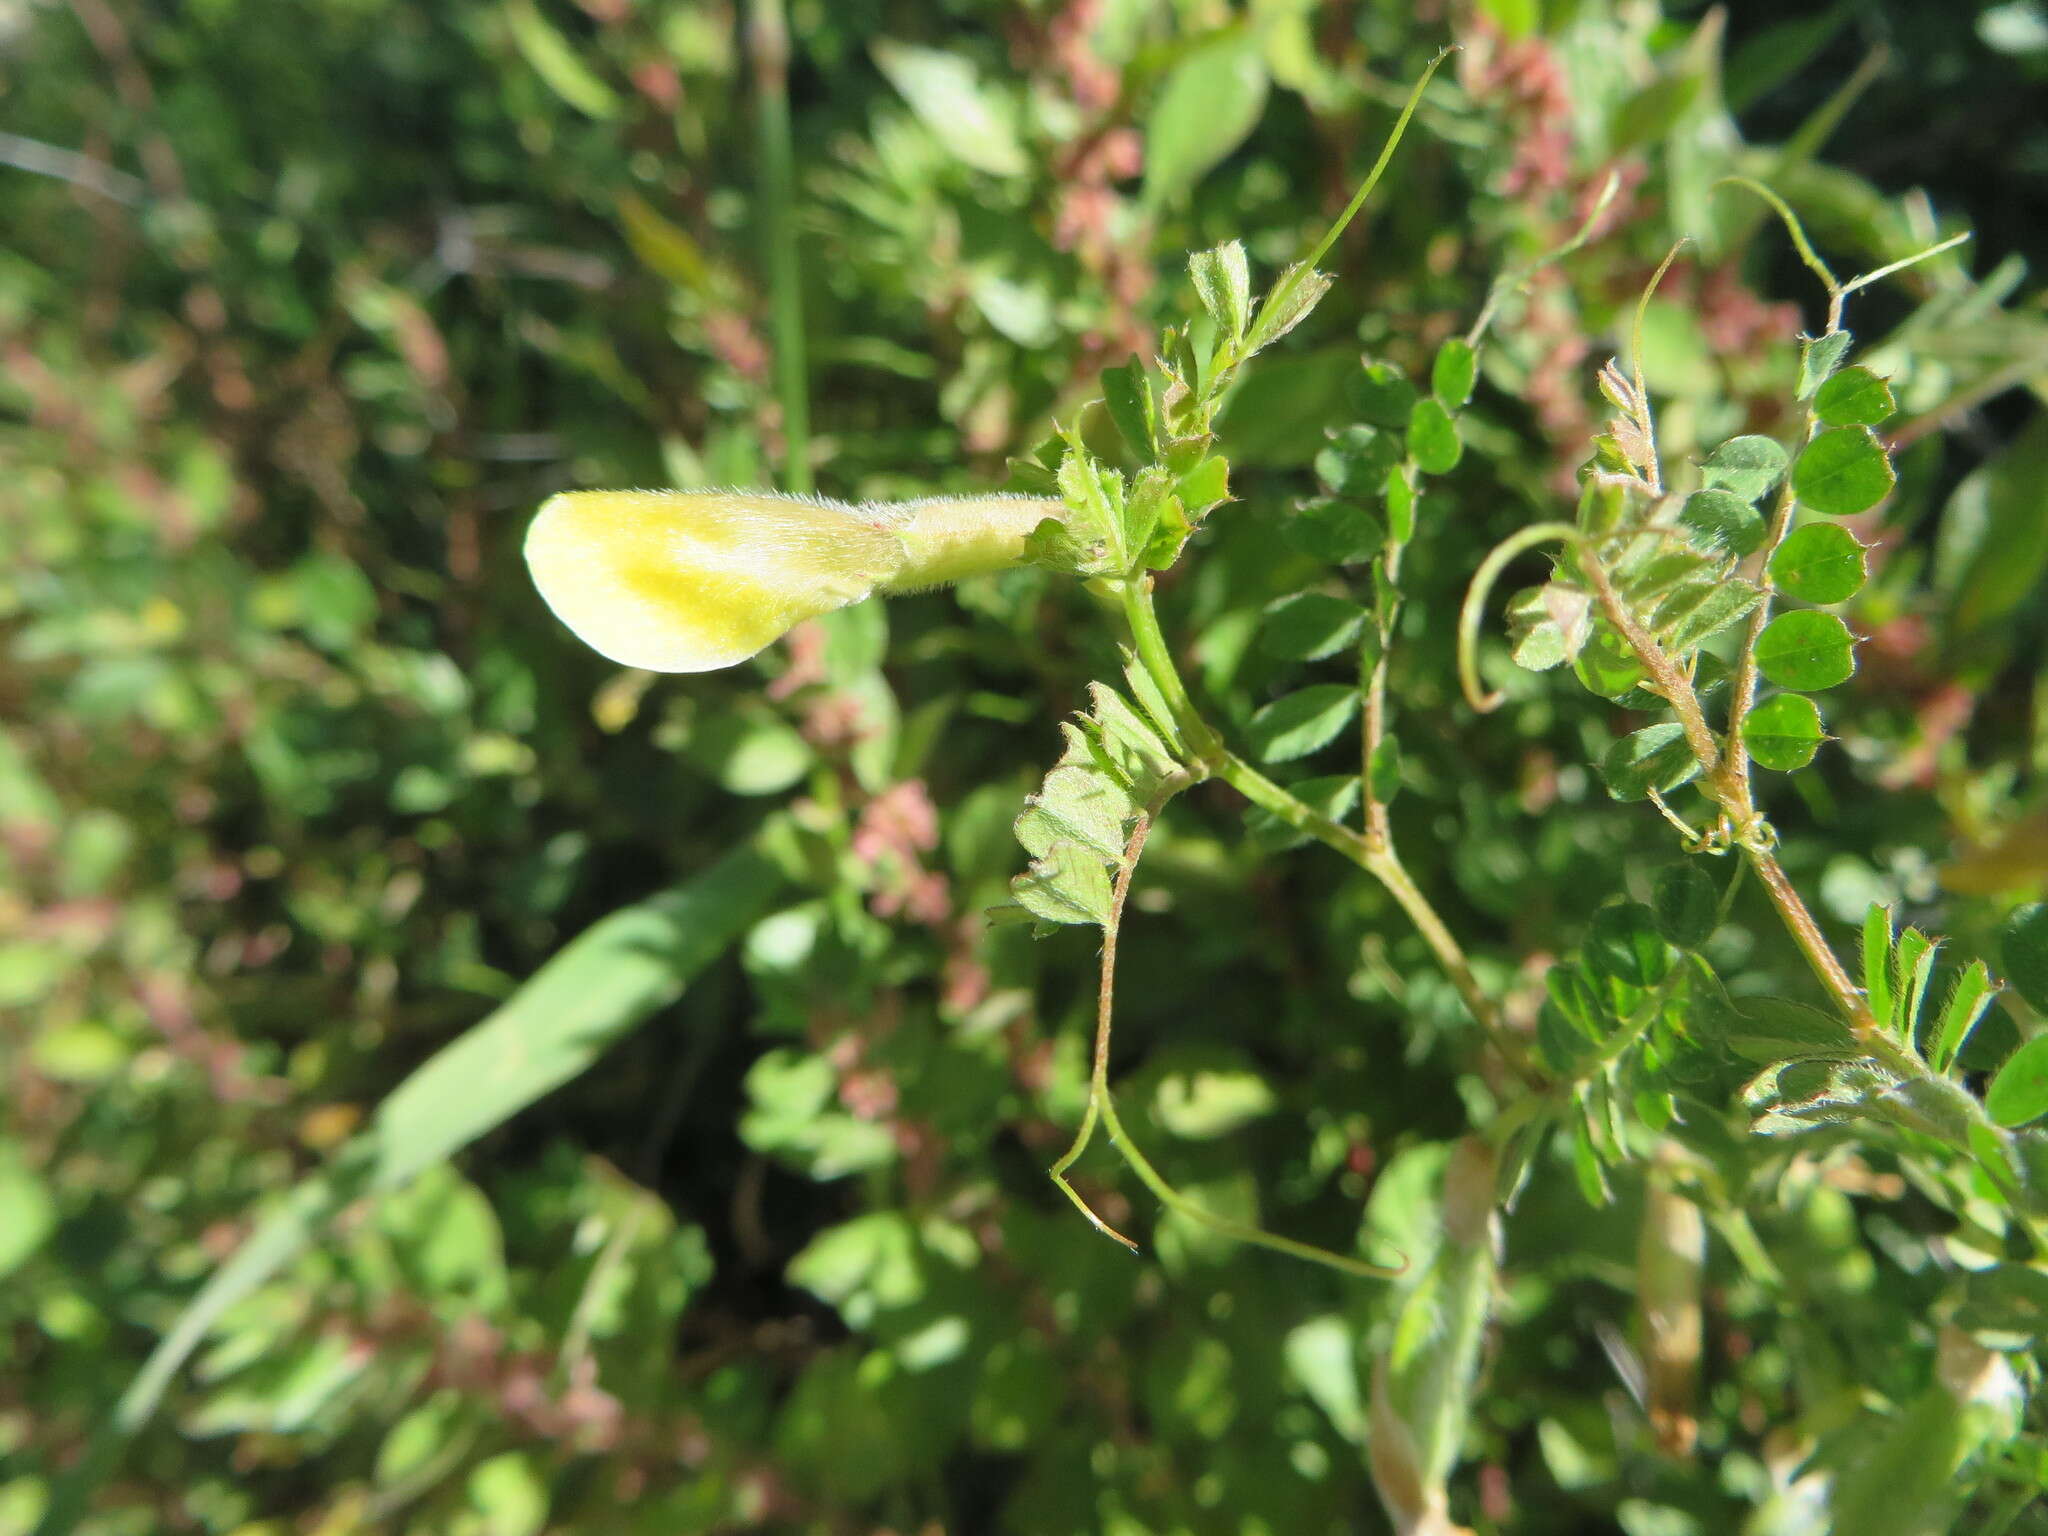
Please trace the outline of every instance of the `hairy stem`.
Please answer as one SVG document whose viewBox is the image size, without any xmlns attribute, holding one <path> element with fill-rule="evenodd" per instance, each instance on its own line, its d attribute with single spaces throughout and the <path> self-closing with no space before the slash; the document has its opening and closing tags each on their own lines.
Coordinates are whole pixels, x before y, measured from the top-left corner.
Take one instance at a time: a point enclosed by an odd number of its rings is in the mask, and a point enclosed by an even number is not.
<svg viewBox="0 0 2048 1536">
<path fill-rule="evenodd" d="M 1756 871 L 1794 942 L 1865 1050 L 1894 1070 L 1908 1076 L 1925 1075 L 1925 1068 L 1912 1053 L 1896 1043 L 1876 1020 L 1862 991 L 1857 987 L 1821 931 L 1821 927 L 1770 850 L 1746 845 L 1744 851 L 1747 862 Z"/>
<path fill-rule="evenodd" d="M 1712 777 L 1720 767 L 1721 755 L 1690 678 L 1678 667 L 1628 609 L 1616 591 L 1606 571 L 1590 547 L 1581 546 L 1579 563 L 1600 604 L 1603 613 L 1619 632 L 1649 674 L 1652 687 L 1668 701 L 1676 713 L 1689 746 L 1706 776 Z"/>
</svg>

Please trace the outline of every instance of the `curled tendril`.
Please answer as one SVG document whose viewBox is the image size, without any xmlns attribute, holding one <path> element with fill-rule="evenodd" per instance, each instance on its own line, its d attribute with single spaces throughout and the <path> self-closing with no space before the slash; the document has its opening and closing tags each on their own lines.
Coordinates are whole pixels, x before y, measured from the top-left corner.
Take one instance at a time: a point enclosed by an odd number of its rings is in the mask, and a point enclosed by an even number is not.
<svg viewBox="0 0 2048 1536">
<path fill-rule="evenodd" d="M 1576 547 L 1584 544 L 1585 535 L 1576 526 L 1560 522 L 1543 522 L 1526 526 L 1494 547 L 1475 571 L 1460 610 L 1457 641 L 1457 661 L 1460 684 L 1468 704 L 1476 713 L 1490 713 L 1505 699 L 1502 691 L 1485 692 L 1481 689 L 1477 666 L 1477 644 L 1479 621 L 1489 594 L 1507 565 L 1528 550 L 1548 541 L 1563 541 Z"/>
</svg>

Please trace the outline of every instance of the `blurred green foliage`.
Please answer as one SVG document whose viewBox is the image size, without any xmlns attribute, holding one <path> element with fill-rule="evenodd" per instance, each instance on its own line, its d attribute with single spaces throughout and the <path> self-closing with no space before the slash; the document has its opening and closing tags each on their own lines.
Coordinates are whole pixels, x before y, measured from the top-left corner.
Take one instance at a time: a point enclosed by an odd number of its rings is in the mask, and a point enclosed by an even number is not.
<svg viewBox="0 0 2048 1536">
<path fill-rule="evenodd" d="M 794 0 L 787 15 L 795 179 L 784 201 L 755 126 L 773 30 L 722 0 L 11 1 L 0 5 L 0 551 L 0 1323 L 0 1532 L 717 1531 L 1293 1532 L 1403 1530 L 2048 1531 L 2036 1343 L 2048 1320 L 2040 1196 L 2047 1064 L 2048 728 L 2048 312 L 2016 246 L 2041 239 L 2048 26 L 2038 3 L 1819 8 L 1729 37 L 1721 11 L 1601 0 L 1244 0 Z M 565 487 L 790 483 L 790 446 L 835 497 L 991 489 L 1060 422 L 1105 463 L 1134 465 L 1127 360 L 1200 313 L 1184 253 L 1240 238 L 1259 286 L 1306 252 L 1365 171 L 1410 83 L 1447 40 L 1460 43 L 1367 212 L 1323 262 L 1336 286 L 1221 402 L 1228 494 L 1158 590 L 1163 627 L 1208 715 L 1322 815 L 1359 816 L 1357 646 L 1383 649 L 1399 741 L 1369 772 L 1413 877 L 1459 935 L 1509 1037 L 1560 1077 L 1654 1054 L 1635 1091 L 1517 1137 L 1517 1084 L 1388 892 L 1213 782 L 1160 817 L 1121 934 L 1115 1097 L 1162 1174 L 1209 1212 L 1410 1267 L 1392 1284 L 1348 1280 L 1161 1212 L 1100 1146 L 1072 1171 L 1090 1206 L 1145 1249 L 1134 1263 L 1044 1179 L 1087 1103 L 1094 937 L 986 924 L 1026 861 L 1009 830 L 1095 681 L 1122 676 L 1114 625 L 1080 584 L 1034 569 L 836 613 L 739 671 L 671 681 L 611 669 L 553 625 L 517 558 L 530 510 Z M 1770 563 L 1791 595 L 1766 675 L 1829 696 L 1770 698 L 1746 722 L 1765 793 L 1786 867 L 1887 1023 L 1997 1125 L 1943 1144 L 1956 1105 L 1868 1075 L 1755 881 L 1737 891 L 1639 804 L 1671 762 L 1632 659 L 1594 640 L 1566 676 L 1521 674 L 1490 631 L 1479 660 L 1505 706 L 1480 718 L 1461 701 L 1453 649 L 1459 595 L 1496 540 L 1573 508 L 1610 354 L 1646 376 L 1665 463 L 1707 466 L 1685 515 L 1736 554 L 1759 522 L 1738 443 L 1794 434 L 1811 397 L 1839 463 L 1800 458 L 1819 512 Z M 1824 297 L 1735 174 L 1775 188 L 1843 274 L 1896 262 L 1982 216 L 1993 233 L 1852 299 L 1855 362 L 1817 388 Z M 809 427 L 777 387 L 770 232 L 798 240 Z M 1494 287 L 1578 232 L 1611 176 L 1618 191 L 1580 249 L 1501 292 L 1475 379 L 1455 349 Z M 1523 1159 L 1495 1265 L 1475 1130 Z M 1569 596 L 1509 618 L 1521 660 L 1569 615 Z M 1630 334 L 1639 292 L 1678 236 L 1687 247 Z M 1404 547 L 1398 605 L 1373 588 L 1390 539 Z M 1413 466 L 1420 500 L 1385 500 L 1395 465 Z"/>
</svg>

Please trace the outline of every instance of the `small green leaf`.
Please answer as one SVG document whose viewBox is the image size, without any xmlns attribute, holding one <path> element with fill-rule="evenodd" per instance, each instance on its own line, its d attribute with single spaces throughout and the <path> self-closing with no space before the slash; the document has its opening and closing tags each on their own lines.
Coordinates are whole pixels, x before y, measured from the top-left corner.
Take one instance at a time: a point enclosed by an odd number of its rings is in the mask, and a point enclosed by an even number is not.
<svg viewBox="0 0 2048 1536">
<path fill-rule="evenodd" d="M 1415 510 L 1418 499 L 1417 492 L 1404 467 L 1397 466 L 1389 471 L 1384 488 L 1389 534 L 1396 542 L 1405 543 L 1414 536 Z"/>
<path fill-rule="evenodd" d="M 1573 659 L 1574 673 L 1589 691 L 1603 698 L 1617 698 L 1636 686 L 1644 676 L 1640 662 L 1624 640 L 1603 622 L 1596 622 L 1590 639 Z"/>
<path fill-rule="evenodd" d="M 1825 737 L 1816 705 L 1801 693 L 1781 693 L 1763 702 L 1748 713 L 1742 724 L 1742 740 L 1758 766 L 1777 771 L 1794 771 L 1809 764 Z"/>
<path fill-rule="evenodd" d="M 1335 653 L 1354 641 L 1365 619 L 1365 609 L 1346 599 L 1322 592 L 1306 591 L 1285 595 L 1268 605 L 1259 633 L 1259 648 L 1269 655 L 1292 660 L 1318 660 Z"/>
<path fill-rule="evenodd" d="M 1755 653 L 1758 666 L 1767 680 L 1784 688 L 1812 691 L 1834 687 L 1853 675 L 1855 663 L 1852 637 L 1844 623 L 1833 614 L 1810 610 L 1785 613 L 1772 620 L 1759 636 Z"/>
<path fill-rule="evenodd" d="M 1367 507 L 1335 498 L 1306 503 L 1296 514 L 1281 523 L 1281 532 L 1288 542 L 1311 559 L 1334 565 L 1366 563 L 1377 556 L 1386 543 L 1386 534 L 1378 519 Z"/>
<path fill-rule="evenodd" d="M 1668 613 L 1661 604 L 1658 613 L 1659 627 L 1667 647 L 1676 655 L 1683 656 L 1717 633 L 1745 617 L 1761 600 L 1762 592 L 1748 581 L 1725 579 L 1711 585 L 1704 594 L 1690 594 L 1684 604 L 1674 604 Z"/>
<path fill-rule="evenodd" d="M 1817 338 L 1803 338 L 1797 396 L 1801 400 L 1810 399 L 1839 365 L 1851 343 L 1851 334 L 1844 331 L 1833 331 Z"/>
<path fill-rule="evenodd" d="M 1787 458 L 1785 450 L 1771 438 L 1754 435 L 1744 435 L 1729 439 L 1717 447 L 1700 465 L 1705 488 L 1723 490 L 1753 504 L 1775 485 L 1783 473 Z"/>
<path fill-rule="evenodd" d="M 1867 427 L 1855 426 L 1823 431 L 1808 444 L 1793 468 L 1793 490 L 1803 504 L 1826 515 L 1845 516 L 1865 511 L 1889 494 L 1897 478 L 1884 447 Z"/>
<path fill-rule="evenodd" d="M 1391 804 L 1398 794 L 1401 786 L 1401 755 L 1398 739 L 1388 732 L 1375 747 L 1369 757 L 1367 779 L 1372 799 L 1381 805 Z"/>
<path fill-rule="evenodd" d="M 1061 461 L 1057 476 L 1060 493 L 1069 510 L 1063 527 L 1084 546 L 1098 544 L 1112 549 L 1121 535 L 1124 481 L 1121 473 L 1100 464 L 1090 453 L 1078 447 L 1070 450 Z"/>
<path fill-rule="evenodd" d="M 1698 583 L 1709 589 L 1725 576 L 1725 556 L 1706 554 L 1673 540 L 1656 540 L 1664 546 L 1661 550 L 1652 549 L 1652 539 L 1634 540 L 1609 567 L 1615 588 L 1631 607 L 1638 609 L 1673 594 L 1685 583 Z"/>
<path fill-rule="evenodd" d="M 1694 778 L 1700 771 L 1698 760 L 1686 742 L 1683 729 L 1678 723 L 1664 723 L 1638 730 L 1612 745 L 1603 758 L 1602 768 L 1611 796 L 1620 801 L 1646 800 L 1651 790 L 1667 794 Z"/>
<path fill-rule="evenodd" d="M 2037 1011 L 2048 1013 L 2048 904 L 2032 903 L 2017 909 L 2002 927 L 2000 935 L 2000 950 L 2003 972 L 2016 991 Z"/>
<path fill-rule="evenodd" d="M 1304 757 L 1329 743 L 1345 728 L 1360 707 L 1359 689 L 1347 684 L 1319 684 L 1293 692 L 1261 708 L 1248 723 L 1247 734 L 1255 753 L 1266 762 L 1284 762 Z"/>
<path fill-rule="evenodd" d="M 1985 1095 L 1985 1109 L 1996 1124 L 2009 1128 L 2026 1124 L 2048 1112 L 2048 1034 L 2027 1041 L 2010 1057 L 1994 1078 Z"/>
<path fill-rule="evenodd" d="M 1157 454 L 1157 406 L 1148 375 L 1134 353 L 1124 365 L 1103 369 L 1100 379 L 1106 408 L 1123 439 L 1140 461 L 1151 461 Z"/>
<path fill-rule="evenodd" d="M 870 47 L 875 63 L 943 149 L 974 170 L 1001 177 L 1021 175 L 1030 166 L 1018 135 L 1009 104 L 997 89 L 981 80 L 971 62 L 951 52 L 879 38 Z"/>
<path fill-rule="evenodd" d="M 1250 282 L 1247 258 L 1241 241 L 1231 240 L 1210 250 L 1193 254 L 1189 260 L 1190 273 L 1203 307 L 1216 323 L 1222 340 L 1233 347 L 1242 340 L 1250 315 Z"/>
<path fill-rule="evenodd" d="M 1198 519 L 1230 496 L 1228 481 L 1229 463 L 1222 455 L 1210 455 L 1184 473 L 1174 489 L 1191 516 Z"/>
<path fill-rule="evenodd" d="M 1731 1051 L 1746 1059 L 1763 1063 L 1804 1059 L 1855 1060 L 1864 1054 L 1845 1023 L 1832 1014 L 1792 1000 L 1766 997 L 1744 1000 L 1726 1042 Z"/>
<path fill-rule="evenodd" d="M 1762 543 L 1765 533 L 1765 519 L 1750 502 L 1726 490 L 1706 489 L 1691 494 L 1679 515 L 1681 523 L 1697 536 L 1696 542 L 1709 549 L 1720 548 L 1738 556 L 1750 554 Z"/>
<path fill-rule="evenodd" d="M 1881 1021 L 1890 1019 L 1893 1005 L 1892 974 L 1893 922 L 1891 909 L 1873 901 L 1867 910 L 1862 932 L 1862 965 L 1866 997 L 1873 1016 Z"/>
<path fill-rule="evenodd" d="M 1863 366 L 1852 366 L 1835 374 L 1820 386 L 1814 401 L 1814 411 L 1821 421 L 1832 427 L 1874 426 L 1888 419 L 1896 409 L 1894 398 L 1888 383 Z"/>
<path fill-rule="evenodd" d="M 1540 587 L 1524 589 L 1510 598 L 1507 609 L 1511 653 L 1517 665 L 1539 672 L 1574 658 L 1591 632 L 1591 594 L 1561 582 L 1552 582 Z"/>
<path fill-rule="evenodd" d="M 1132 484 L 1123 509 L 1123 547 L 1127 550 L 1145 552 L 1168 514 L 1169 505 L 1174 505 L 1171 473 L 1165 466 L 1156 463 L 1148 465 L 1137 474 Z"/>
<path fill-rule="evenodd" d="M 1719 899 L 1712 878 L 1696 862 L 1684 861 L 1666 866 L 1653 881 L 1651 912 L 1659 934 L 1673 946 L 1694 951 L 1706 943 L 1715 930 Z"/>
<path fill-rule="evenodd" d="M 1381 493 L 1391 470 L 1401 461 L 1403 446 L 1395 435 L 1367 425 L 1355 424 L 1335 431 L 1329 444 L 1315 455 L 1314 469 L 1327 492 L 1363 502 Z"/>
<path fill-rule="evenodd" d="M 2022 1264 L 2008 1263 L 1969 1273 L 1964 1279 L 1963 1301 L 1956 1314 L 1956 1324 L 1967 1330 L 2033 1336 L 2048 1334 L 2048 1273 Z"/>
<path fill-rule="evenodd" d="M 1032 861 L 1026 872 L 1012 880 L 1011 889 L 1018 903 L 1043 922 L 1065 925 L 1107 924 L 1112 893 L 1109 874 L 1097 853 L 1073 843 L 1058 842 Z"/>
<path fill-rule="evenodd" d="M 1313 310 L 1332 285 L 1332 280 L 1328 275 L 1296 263 L 1287 268 L 1269 289 L 1260 306 L 1245 344 L 1247 355 L 1257 352 L 1287 334 Z"/>
<path fill-rule="evenodd" d="M 1932 1034 L 1929 1050 L 1929 1061 L 1936 1071 L 1945 1071 L 1954 1060 L 1997 991 L 1984 962 L 1980 959 L 1971 962 L 1951 992 Z"/>
<path fill-rule="evenodd" d="M 1057 764 L 1048 771 L 1039 790 L 1026 798 L 1014 824 L 1015 835 L 1028 853 L 1036 857 L 1047 856 L 1057 845 L 1068 844 L 1089 850 L 1099 861 L 1110 862 L 1121 858 L 1126 822 L 1136 808 L 1129 789 L 1104 770 L 1083 731 L 1070 723 L 1061 727 L 1067 746 Z"/>
<path fill-rule="evenodd" d="M 398 1485 L 430 1463 L 462 1432 L 461 1400 L 452 1389 L 443 1389 L 399 1418 L 382 1440 L 374 1462 L 374 1481 L 381 1490 Z"/>
<path fill-rule="evenodd" d="M 1435 358 L 1431 375 L 1431 392 L 1447 411 L 1455 412 L 1470 400 L 1476 379 L 1476 352 L 1463 338 L 1453 337 L 1442 344 Z"/>
<path fill-rule="evenodd" d="M 491 1536 L 536 1536 L 546 1524 L 549 1505 L 548 1485 L 531 1456 L 524 1452 L 508 1450 L 478 1464 L 469 1474 L 466 1489 L 470 1504 L 476 1512 L 476 1529 Z"/>
<path fill-rule="evenodd" d="M 503 13 L 515 45 L 526 61 L 557 96 L 593 120 L 607 120 L 618 115 L 620 103 L 617 93 L 585 66 L 577 50 L 538 12 L 531 0 L 508 0 Z"/>
<path fill-rule="evenodd" d="M 1798 600 L 1820 605 L 1844 602 L 1862 588 L 1866 575 L 1865 547 L 1846 529 L 1835 524 L 1811 524 L 1793 531 L 1773 555 L 1768 566 L 1771 581 L 1778 590 Z"/>
<path fill-rule="evenodd" d="M 1269 1085 L 1253 1071 L 1199 1068 L 1168 1072 L 1160 1078 L 1151 1103 L 1152 1116 L 1171 1134 L 1185 1139 L 1210 1140 L 1225 1136 L 1273 1110 L 1278 1100 Z"/>
<path fill-rule="evenodd" d="M 1154 207 L 1179 196 L 1242 144 L 1256 125 L 1265 107 L 1269 80 L 1258 39 L 1245 30 L 1232 29 L 1193 49 L 1171 69 L 1146 119 L 1144 202 Z"/>
<path fill-rule="evenodd" d="M 0 1278 L 21 1267 L 43 1244 L 57 1225 L 58 1209 L 46 1183 L 12 1139 L 0 1138 Z"/>
<path fill-rule="evenodd" d="M 1153 802 L 1183 771 L 1172 749 L 1145 718 L 1143 714 L 1112 687 L 1096 681 L 1089 686 L 1090 711 L 1081 724 L 1099 767 L 1104 767 L 1131 798 L 1133 809 Z"/>
<path fill-rule="evenodd" d="M 1392 430 L 1405 428 L 1418 398 L 1418 392 L 1399 367 L 1390 363 L 1367 363 L 1351 377 L 1347 386 L 1348 404 L 1363 421 Z"/>
<path fill-rule="evenodd" d="M 1583 947 L 1585 960 L 1596 972 L 1637 987 L 1653 986 L 1669 972 L 1674 957 L 1650 908 L 1638 902 L 1622 902 L 1605 906 L 1596 913 Z"/>
<path fill-rule="evenodd" d="M 1462 446 L 1455 423 L 1441 404 L 1434 397 L 1417 401 L 1411 412 L 1407 429 L 1408 454 L 1423 473 L 1440 475 L 1447 473 L 1456 466 L 1462 455 Z"/>
<path fill-rule="evenodd" d="M 1184 755 L 1185 748 L 1180 736 L 1178 723 L 1164 694 L 1151 674 L 1141 663 L 1134 651 L 1125 646 L 1120 652 L 1125 677 L 1144 720 L 1173 755 Z"/>
<path fill-rule="evenodd" d="M 1575 1118 L 1572 1150 L 1574 1172 L 1583 1198 L 1596 1209 L 1605 1207 L 1613 1198 L 1588 1121 L 1581 1115 Z"/>
<path fill-rule="evenodd" d="M 1892 1022 L 1895 1032 L 1902 1038 L 1910 1041 L 1914 1037 L 1921 1009 L 1938 957 L 1941 942 L 1909 927 L 1899 938 L 1895 964 L 1895 978 L 1898 988 L 1896 1014 Z"/>
</svg>

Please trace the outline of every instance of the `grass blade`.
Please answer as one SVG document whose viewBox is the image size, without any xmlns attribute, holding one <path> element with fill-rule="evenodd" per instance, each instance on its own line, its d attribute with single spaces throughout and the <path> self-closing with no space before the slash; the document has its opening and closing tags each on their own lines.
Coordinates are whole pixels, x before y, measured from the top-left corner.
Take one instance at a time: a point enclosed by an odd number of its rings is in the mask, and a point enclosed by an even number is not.
<svg viewBox="0 0 2048 1536">
<path fill-rule="evenodd" d="M 681 995 L 692 978 L 720 955 L 767 907 L 780 883 L 776 869 L 749 846 L 657 896 L 612 913 L 572 940 L 501 1006 L 427 1060 L 386 1099 L 369 1126 L 323 1170 L 303 1180 L 196 1294 L 150 1355 L 81 1464 L 56 1489 L 36 1536 L 64 1536 L 76 1526 L 95 1487 L 115 1469 L 123 1444 L 150 1420 L 180 1368 L 225 1313 L 308 1248 L 335 1212 L 357 1198 L 389 1192 L 494 1128 L 590 1066 L 601 1053 Z"/>
</svg>

